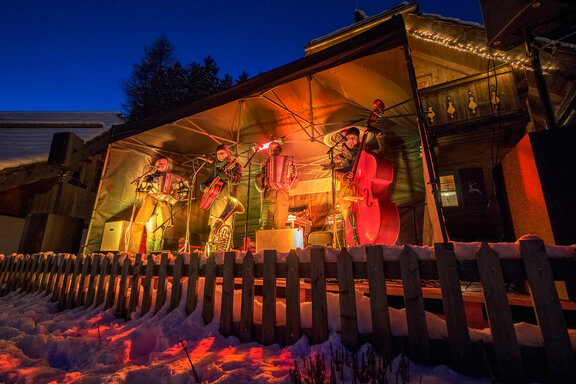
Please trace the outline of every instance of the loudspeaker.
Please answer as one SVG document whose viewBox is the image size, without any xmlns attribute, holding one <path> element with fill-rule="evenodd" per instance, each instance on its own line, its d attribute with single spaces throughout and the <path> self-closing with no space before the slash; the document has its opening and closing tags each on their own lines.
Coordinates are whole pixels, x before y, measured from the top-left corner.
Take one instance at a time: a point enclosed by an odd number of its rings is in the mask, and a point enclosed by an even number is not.
<svg viewBox="0 0 576 384">
<path fill-rule="evenodd" d="M 489 46 L 502 50 L 509 50 L 525 42 L 525 28 L 529 28 L 533 36 L 540 36 L 555 29 L 563 24 L 571 24 L 569 15 L 574 13 L 574 6 L 571 0 L 481 0 L 481 4 L 487 38 Z"/>
<path fill-rule="evenodd" d="M 566 245 L 576 244 L 576 197 L 572 185 L 576 177 L 576 152 L 573 148 L 576 141 L 576 126 L 532 133 L 526 135 L 505 158 L 500 165 L 500 179 L 504 186 L 500 188 L 505 194 L 501 200 L 500 205 L 512 226 L 515 239 L 527 234 L 536 234 L 549 244 Z"/>
<path fill-rule="evenodd" d="M 77 253 L 79 250 L 83 227 L 84 223 L 84 219 L 75 218 L 54 214 L 29 214 L 26 219 L 24 229 L 19 248 L 19 253 L 31 253 L 51 251 L 57 253 Z"/>
<path fill-rule="evenodd" d="M 48 159 L 48 164 L 58 164 L 74 171 L 77 171 L 80 167 L 84 142 L 80 137 L 70 132 L 60 132 L 53 135 L 52 142 Z"/>
<path fill-rule="evenodd" d="M 288 228 L 286 229 L 262 230 L 256 230 L 256 252 L 259 252 L 263 250 L 275 250 L 284 253 L 288 252 L 292 249 L 303 248 L 303 228 Z"/>
<path fill-rule="evenodd" d="M 100 251 L 107 252 L 123 252 L 138 253 L 139 251 L 143 233 L 144 225 L 133 222 L 131 226 L 129 221 L 116 221 L 105 223 L 101 244 Z M 129 229 L 128 243 L 126 247 L 126 237 L 128 228 Z"/>
</svg>

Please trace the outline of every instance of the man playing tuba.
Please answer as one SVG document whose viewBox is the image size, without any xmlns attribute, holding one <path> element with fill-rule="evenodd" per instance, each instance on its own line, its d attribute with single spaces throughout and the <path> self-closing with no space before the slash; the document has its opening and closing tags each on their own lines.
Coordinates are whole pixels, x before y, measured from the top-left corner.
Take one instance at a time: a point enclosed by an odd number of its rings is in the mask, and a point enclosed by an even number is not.
<svg viewBox="0 0 576 384">
<path fill-rule="evenodd" d="M 210 209 L 210 217 L 208 223 L 211 228 L 211 231 L 208 243 L 207 252 L 214 251 L 225 251 L 229 249 L 230 245 L 231 236 L 234 213 L 241 213 L 244 209 L 240 203 L 236 198 L 237 191 L 242 175 L 242 165 L 230 154 L 230 150 L 226 145 L 222 144 L 217 147 L 215 166 L 211 177 L 200 185 L 200 189 L 203 193 L 201 204 L 202 209 Z M 229 238 L 222 238 L 222 231 L 227 233 L 223 236 Z"/>
</svg>

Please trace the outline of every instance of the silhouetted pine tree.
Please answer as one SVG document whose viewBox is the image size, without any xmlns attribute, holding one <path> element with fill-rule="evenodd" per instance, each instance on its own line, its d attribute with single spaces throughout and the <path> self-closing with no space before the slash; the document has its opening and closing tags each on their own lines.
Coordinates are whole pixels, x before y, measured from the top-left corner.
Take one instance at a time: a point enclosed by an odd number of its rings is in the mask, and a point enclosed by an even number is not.
<svg viewBox="0 0 576 384">
<path fill-rule="evenodd" d="M 207 56 L 204 60 L 203 65 L 194 62 L 186 66 L 182 66 L 174 57 L 174 48 L 164 34 L 150 46 L 146 48 L 144 57 L 140 63 L 134 65 L 131 77 L 123 85 L 126 96 L 126 102 L 123 106 L 127 112 L 128 120 L 133 121 L 164 111 L 176 106 L 197 100 L 215 93 L 234 85 L 233 77 L 226 73 L 221 80 L 218 76 L 219 69 L 213 57 Z M 248 74 L 243 71 L 236 83 L 247 80 Z"/>
<path fill-rule="evenodd" d="M 144 57 L 138 64 L 134 64 L 131 78 L 124 83 L 124 91 L 126 95 L 126 103 L 124 107 L 128 112 L 128 120 L 133 121 L 148 116 L 166 109 L 166 103 L 169 97 L 169 92 L 167 78 L 167 72 L 170 67 L 175 64 L 174 52 L 174 48 L 168 40 L 166 36 L 162 35 L 159 39 L 154 42 L 150 47 L 146 47 Z"/>
</svg>

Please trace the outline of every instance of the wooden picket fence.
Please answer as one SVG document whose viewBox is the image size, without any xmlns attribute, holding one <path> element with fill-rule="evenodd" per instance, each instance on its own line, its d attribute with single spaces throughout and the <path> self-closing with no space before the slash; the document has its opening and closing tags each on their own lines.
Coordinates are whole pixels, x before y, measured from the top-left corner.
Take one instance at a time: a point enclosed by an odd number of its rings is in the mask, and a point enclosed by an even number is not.
<svg viewBox="0 0 576 384">
<path fill-rule="evenodd" d="M 165 307 L 170 311 L 178 307 L 183 299 L 186 313 L 191 314 L 201 300 L 201 316 L 207 324 L 214 319 L 216 285 L 221 283 L 220 330 L 223 335 L 237 335 L 242 342 L 256 341 L 266 345 L 277 343 L 290 346 L 305 334 L 314 343 L 325 342 L 329 337 L 327 294 L 332 289 L 339 297 L 342 342 L 352 351 L 368 340 L 376 350 L 390 357 L 402 352 L 420 364 L 448 364 L 464 373 L 489 375 L 503 382 L 520 383 L 532 380 L 559 383 L 576 383 L 576 362 L 563 309 L 576 309 L 576 262 L 574 258 L 553 258 L 548 256 L 543 241 L 537 240 L 520 240 L 521 259 L 503 259 L 487 244 L 482 244 L 474 260 L 458 259 L 452 243 L 435 244 L 436 260 L 420 260 L 412 247 L 406 245 L 397 260 L 384 260 L 382 246 L 366 246 L 365 261 L 354 261 L 346 249 L 340 251 L 337 262 L 325 262 L 325 247 L 311 247 L 309 263 L 302 263 L 293 250 L 282 263 L 277 262 L 277 252 L 273 250 L 263 252 L 263 263 L 256 263 L 253 255 L 248 251 L 240 265 L 236 263 L 236 252 L 225 252 L 222 264 L 216 264 L 216 255 L 211 255 L 201 266 L 199 254 L 177 255 L 171 265 L 168 253 L 162 253 L 159 264 L 155 264 L 153 255 L 126 257 L 119 264 L 120 256 L 53 254 L 13 255 L 0 260 L 0 294 L 44 292 L 63 309 L 104 305 L 104 309 L 114 308 L 117 317 L 129 320 L 132 313 L 146 314 L 151 311 L 155 314 Z M 543 348 L 519 346 L 506 285 L 525 281 L 529 284 L 529 297 L 543 338 Z M 493 337 L 492 344 L 471 342 L 466 307 L 467 297 L 461 286 L 471 283 L 481 284 L 486 315 Z M 425 281 L 438 281 L 449 340 L 429 339 L 425 313 L 423 286 Z M 408 337 L 392 336 L 389 311 L 389 281 L 401 281 L 408 331 Z M 368 335 L 359 333 L 355 292 L 362 285 L 370 301 L 372 332 Z M 302 329 L 300 305 L 307 293 L 312 299 L 312 329 Z M 234 288 L 241 289 L 240 322 L 233 322 Z M 277 325 L 276 303 L 279 299 L 286 302 L 285 325 Z M 254 323 L 254 295 L 261 296 L 262 322 Z M 557 286 L 558 281 L 564 281 L 570 300 L 559 300 Z M 204 285 L 203 297 L 198 297 L 198 283 L 202 278 Z M 188 282 L 184 299 L 183 282 L 186 278 Z M 156 295 L 155 306 L 151 308 L 152 294 Z M 168 304 L 168 282 L 172 283 Z"/>
</svg>

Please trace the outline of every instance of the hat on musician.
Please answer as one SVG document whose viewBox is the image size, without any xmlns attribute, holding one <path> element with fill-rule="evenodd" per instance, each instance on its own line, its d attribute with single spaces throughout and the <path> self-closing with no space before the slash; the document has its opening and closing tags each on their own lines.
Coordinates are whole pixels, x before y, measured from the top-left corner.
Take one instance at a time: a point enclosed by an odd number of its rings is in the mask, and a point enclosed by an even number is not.
<svg viewBox="0 0 576 384">
<path fill-rule="evenodd" d="M 216 152 L 220 151 L 221 150 L 225 151 L 229 156 L 230 154 L 230 150 L 227 145 L 223 144 L 221 144 L 216 148 Z"/>
<path fill-rule="evenodd" d="M 353 126 L 351 127 L 347 127 L 343 132 L 343 133 L 345 136 L 350 135 L 354 135 L 357 137 L 361 136 L 360 135 L 360 132 L 358 128 Z"/>
</svg>

